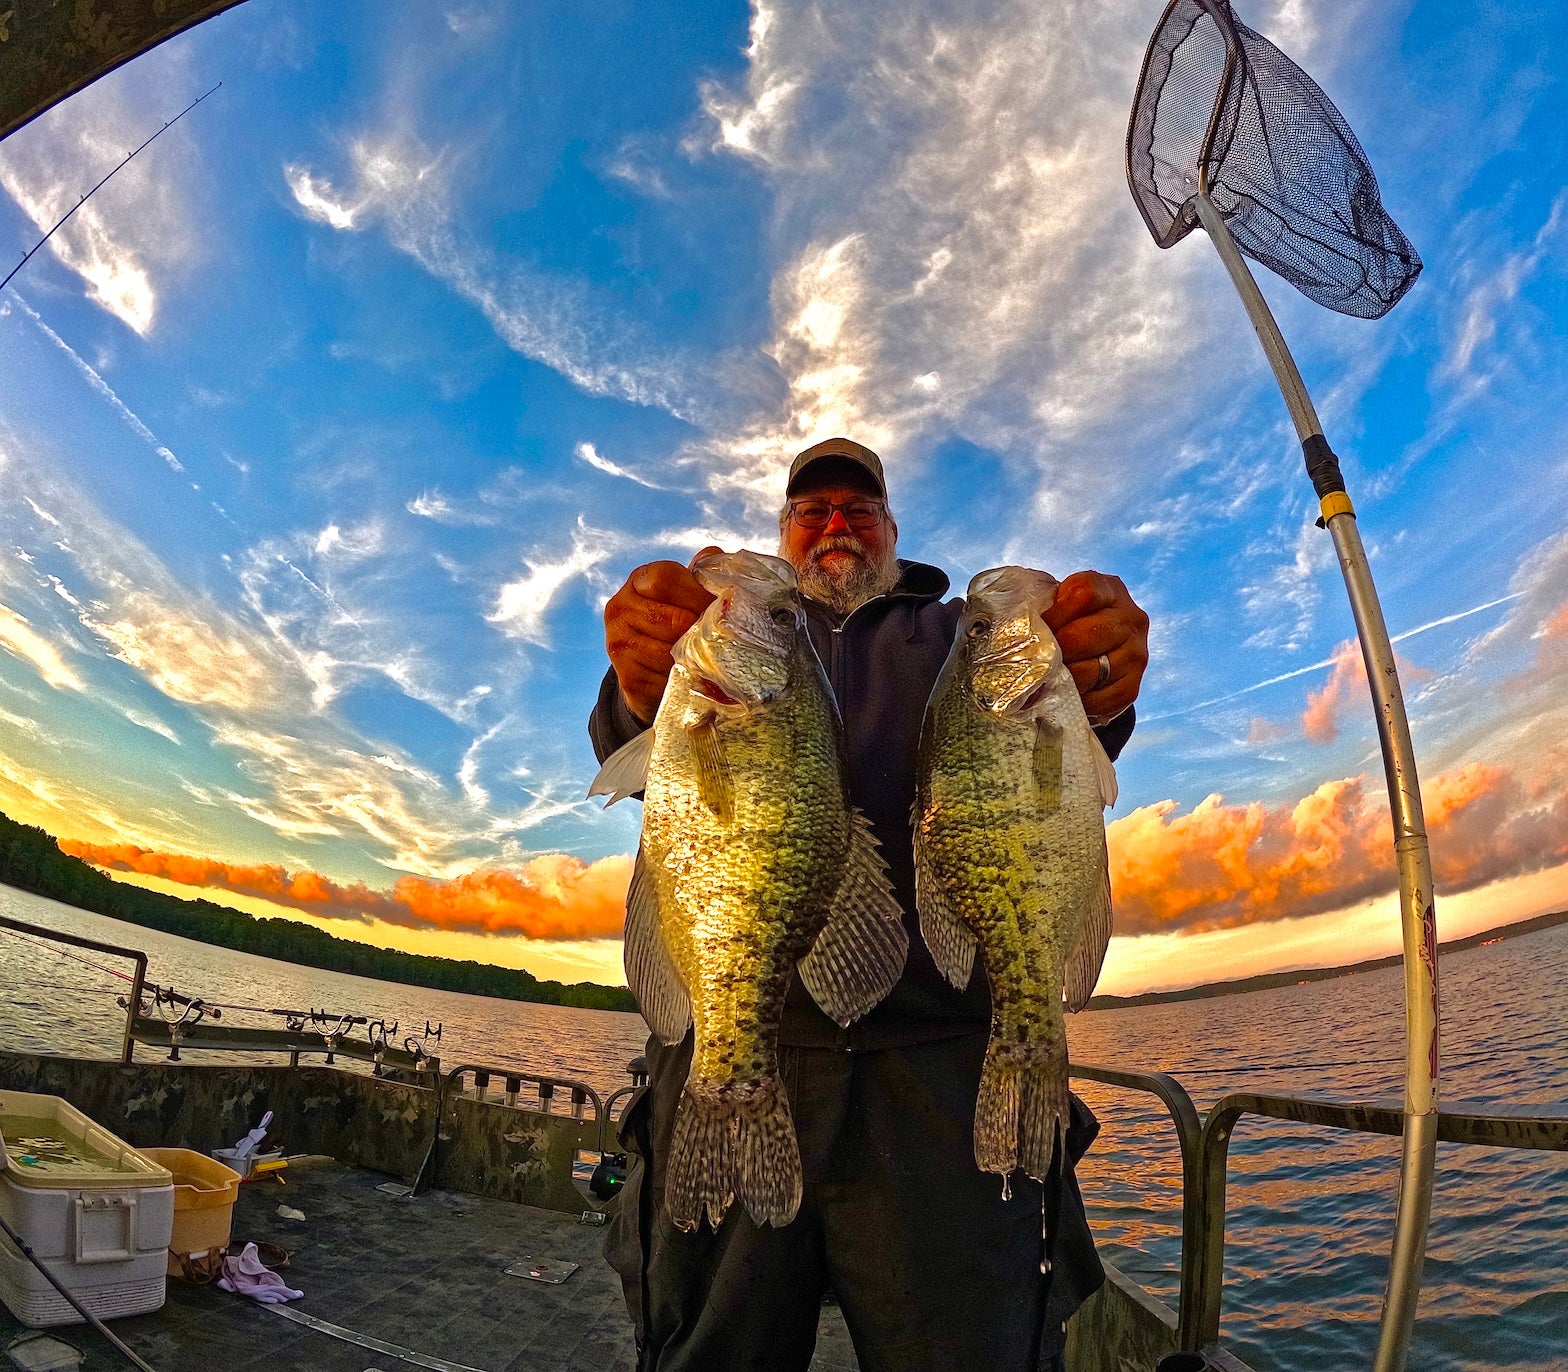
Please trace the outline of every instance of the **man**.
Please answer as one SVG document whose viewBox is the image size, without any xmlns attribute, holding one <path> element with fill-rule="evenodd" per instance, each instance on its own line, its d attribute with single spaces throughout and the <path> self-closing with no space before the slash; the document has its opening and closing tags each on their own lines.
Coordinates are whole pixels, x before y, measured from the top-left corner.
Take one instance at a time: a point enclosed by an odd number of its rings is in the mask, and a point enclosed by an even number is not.
<svg viewBox="0 0 1568 1372">
<path fill-rule="evenodd" d="M 842 1309 L 863 1372 L 1027 1372 L 1057 1364 L 1066 1317 L 1103 1281 L 1071 1169 L 1099 1128 L 1076 1097 L 1066 1151 L 1043 1186 L 1015 1172 L 1009 1190 L 974 1165 L 973 1108 L 989 1027 L 989 992 L 980 963 L 966 991 L 954 991 L 936 969 L 920 936 L 914 901 L 911 824 L 918 734 L 926 700 L 951 644 L 963 601 L 942 600 L 950 581 L 934 567 L 899 560 L 880 458 L 862 444 L 836 437 L 804 450 L 792 463 L 780 523 L 780 554 L 797 568 L 811 634 L 843 716 L 851 798 L 873 825 L 911 935 L 906 972 L 884 1002 L 846 1030 L 829 1021 L 795 980 L 780 1029 L 781 1065 L 799 1137 L 805 1185 L 798 1218 L 781 1228 L 757 1227 L 741 1206 L 732 1206 L 719 1231 L 679 1232 L 663 1215 L 663 1170 L 692 1044 L 648 1046 L 650 1085 L 623 1121 L 622 1143 L 637 1156 L 607 1237 L 606 1254 L 621 1274 L 639 1343 L 639 1372 L 804 1372 L 811 1360 L 822 1298 L 830 1292 Z M 672 666 L 671 647 L 713 599 L 684 566 L 659 561 L 636 569 L 605 608 L 608 671 L 589 727 L 600 760 L 650 725 Z M 1134 702 L 1147 661 L 1147 618 L 1117 579 L 1083 571 L 1065 579 L 1047 617 L 1103 743 L 1114 758 L 1132 731 Z"/>
</svg>

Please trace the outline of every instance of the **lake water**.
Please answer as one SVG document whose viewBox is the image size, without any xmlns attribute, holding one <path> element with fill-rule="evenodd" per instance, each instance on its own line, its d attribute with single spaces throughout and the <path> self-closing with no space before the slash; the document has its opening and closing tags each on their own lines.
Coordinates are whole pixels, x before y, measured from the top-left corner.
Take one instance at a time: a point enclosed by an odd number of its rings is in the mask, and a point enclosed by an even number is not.
<svg viewBox="0 0 1568 1372">
<path fill-rule="evenodd" d="M 1248 1119 L 1239 1125 L 1230 1151 L 1223 1339 L 1258 1372 L 1300 1372 L 1370 1366 L 1386 1273 L 1399 1161 L 1399 1140 Z M 1568 1369 L 1568 1154 L 1440 1146 L 1426 1274 L 1410 1367 L 1418 1372 Z M 1210 1000 L 1080 1014 L 1069 1022 L 1073 1056 L 1082 1062 L 1172 1073 L 1188 1088 L 1200 1110 L 1235 1088 L 1305 1092 L 1362 1100 L 1402 1098 L 1402 979 L 1398 969 Z M 147 952 L 150 979 L 221 1004 L 350 1011 L 401 1023 L 398 1039 L 429 1021 L 445 1024 L 437 1051 L 447 1063 L 474 1060 L 579 1079 L 605 1093 L 627 1083 L 624 1065 L 641 1051 L 645 1032 L 637 1016 L 501 1001 L 385 983 L 222 950 L 96 916 L 0 886 L 0 914 Z M 1562 1107 L 1568 1096 L 1568 924 L 1444 958 L 1443 1099 L 1448 1106 L 1536 1105 Z M 1179 1256 L 1180 1169 L 1175 1141 L 1153 1099 L 1087 1084 L 1078 1088 L 1100 1116 L 1104 1132 L 1079 1172 L 1092 1220 L 1106 1257 L 1174 1304 Z M 113 1001 L 128 985 L 105 972 L 0 930 L 0 1033 L 7 1048 L 110 1056 L 118 1052 L 124 1014 Z M 237 1009 L 224 1022 L 261 1023 Z M 112 960 L 84 952 L 87 963 L 113 966 Z"/>
</svg>

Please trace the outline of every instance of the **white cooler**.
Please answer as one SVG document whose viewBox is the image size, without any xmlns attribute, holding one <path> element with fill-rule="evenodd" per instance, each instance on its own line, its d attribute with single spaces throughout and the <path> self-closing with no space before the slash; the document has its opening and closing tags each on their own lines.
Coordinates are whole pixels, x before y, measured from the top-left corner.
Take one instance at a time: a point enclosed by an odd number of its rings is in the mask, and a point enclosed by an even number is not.
<svg viewBox="0 0 1568 1372">
<path fill-rule="evenodd" d="M 168 1170 L 144 1157 L 57 1096 L 0 1090 L 0 1213 L 56 1278 L 94 1315 L 103 1319 L 155 1311 L 165 1302 L 167 1253 L 174 1219 L 173 1177 Z M 0 1300 L 25 1324 L 37 1328 L 82 1321 L 80 1316 L 6 1236 L 0 1233 Z"/>
</svg>

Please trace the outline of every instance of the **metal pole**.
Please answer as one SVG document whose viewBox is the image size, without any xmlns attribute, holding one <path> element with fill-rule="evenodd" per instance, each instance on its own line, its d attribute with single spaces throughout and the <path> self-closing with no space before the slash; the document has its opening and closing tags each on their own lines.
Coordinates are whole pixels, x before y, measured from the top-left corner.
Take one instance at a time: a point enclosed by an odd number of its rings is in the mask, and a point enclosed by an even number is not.
<svg viewBox="0 0 1568 1372">
<path fill-rule="evenodd" d="M 0 1216 L 0 1230 L 17 1248 L 25 1259 L 34 1266 L 75 1311 L 140 1372 L 157 1372 L 154 1368 L 139 1356 L 103 1324 L 101 1320 L 78 1299 L 35 1254 L 19 1233 Z"/>
<path fill-rule="evenodd" d="M 122 1050 L 122 1064 L 129 1066 L 134 1062 L 135 1032 L 136 1021 L 141 1011 L 141 1001 L 145 983 L 147 961 L 145 953 L 137 952 L 131 992 L 128 1000 L 127 1011 Z"/>
<path fill-rule="evenodd" d="M 1378 1372 L 1400 1372 L 1407 1360 L 1426 1245 L 1437 1134 L 1439 1019 L 1436 924 L 1430 859 L 1412 741 L 1392 647 L 1350 501 L 1304 383 L 1265 300 L 1204 185 L 1194 200 L 1199 218 L 1229 272 L 1276 377 L 1304 451 L 1350 599 L 1375 712 L 1393 824 L 1403 938 L 1406 1022 L 1405 1124 L 1394 1238 L 1374 1370 Z"/>
</svg>

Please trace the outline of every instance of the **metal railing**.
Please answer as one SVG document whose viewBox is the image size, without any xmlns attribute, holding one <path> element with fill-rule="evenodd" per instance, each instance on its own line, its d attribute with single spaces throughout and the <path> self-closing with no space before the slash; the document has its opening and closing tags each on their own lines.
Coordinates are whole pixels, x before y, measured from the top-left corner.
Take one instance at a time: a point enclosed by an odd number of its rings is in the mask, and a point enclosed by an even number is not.
<svg viewBox="0 0 1568 1372">
<path fill-rule="evenodd" d="M 530 1072 L 525 1069 L 478 1063 L 463 1063 L 450 1068 L 437 1081 L 431 1140 L 413 1183 L 416 1193 L 433 1184 L 440 1165 L 440 1146 L 447 1104 L 452 1098 L 452 1088 L 471 1073 L 475 1079 L 475 1094 L 464 1098 L 593 1125 L 601 1152 L 606 1116 L 603 1100 L 593 1088 L 579 1081 Z M 552 1108 L 558 1086 L 563 1089 L 570 1102 L 568 1114 L 557 1114 Z M 490 1099 L 489 1086 L 492 1078 L 499 1078 L 503 1087 L 498 1097 Z M 533 1083 L 535 1090 L 532 1102 L 524 1102 L 522 1088 L 524 1082 Z M 591 1120 L 584 1120 L 584 1113 L 590 1105 L 593 1111 Z"/>
<path fill-rule="evenodd" d="M 442 1078 L 439 1100 L 443 1104 L 460 1078 L 471 1074 L 475 1081 L 471 1099 L 582 1122 L 589 1105 L 593 1112 L 590 1123 L 600 1124 L 605 1116 L 603 1100 L 593 1088 L 577 1080 L 536 1073 L 520 1068 L 477 1063 L 463 1063 L 446 1070 Z M 554 1109 L 557 1088 L 561 1088 L 568 1103 L 565 1111 L 559 1112 Z M 490 1082 L 500 1078 L 501 1090 L 494 1099 L 490 1094 Z M 533 1099 L 526 1099 L 522 1089 L 525 1082 L 534 1085 Z"/>
<path fill-rule="evenodd" d="M 1076 1063 L 1071 1068 L 1072 1077 L 1144 1092 L 1160 1098 L 1173 1122 L 1181 1154 L 1182 1185 L 1182 1241 L 1177 1329 L 1180 1350 L 1194 1353 L 1217 1346 L 1220 1330 L 1224 1264 L 1228 1148 L 1237 1123 L 1247 1115 L 1349 1132 L 1402 1137 L 1409 1116 L 1396 1102 L 1356 1102 L 1306 1095 L 1239 1092 L 1226 1095 L 1212 1106 L 1201 1123 L 1187 1091 L 1171 1076 Z M 1435 1141 L 1479 1146 L 1568 1152 L 1568 1107 L 1544 1111 L 1538 1107 L 1496 1107 L 1486 1110 L 1440 1110 L 1435 1117 Z"/>
<path fill-rule="evenodd" d="M 331 1066 L 339 1055 L 372 1064 L 377 1077 L 390 1068 L 434 1078 L 440 1073 L 440 1058 L 425 1051 L 424 1040 L 440 1038 L 440 1028 L 405 1037 L 401 1045 L 393 1040 L 399 1024 L 362 1015 L 217 1004 L 156 985 L 147 979 L 148 956 L 143 952 L 0 916 L 0 926 L 35 942 L 54 943 L 129 960 L 135 969 L 129 973 L 86 963 L 130 983 L 129 993 L 120 998 L 126 1013 L 119 1061 L 131 1065 L 136 1044 L 166 1050 L 171 1061 L 179 1061 L 183 1050 L 288 1054 L 289 1066 L 298 1066 L 302 1055 L 321 1054 Z M 220 1023 L 225 1008 L 281 1018 L 284 1027 L 256 1027 Z M 364 1028 L 364 1039 L 351 1037 L 358 1028 Z M 149 1007 L 174 1013 L 149 1014 Z"/>
<path fill-rule="evenodd" d="M 1196 1349 L 1219 1338 L 1225 1235 L 1225 1208 L 1229 1144 L 1237 1122 L 1249 1115 L 1358 1133 L 1402 1137 L 1409 1117 L 1395 1102 L 1350 1102 L 1304 1095 L 1239 1092 L 1222 1097 L 1210 1110 L 1204 1124 L 1200 1148 L 1201 1223 L 1196 1326 L 1182 1328 L 1182 1349 Z M 1527 1108 L 1485 1112 L 1446 1109 L 1436 1112 L 1436 1140 L 1477 1146 L 1568 1151 L 1568 1112 L 1545 1114 Z"/>
<path fill-rule="evenodd" d="M 1165 1107 L 1175 1128 L 1180 1152 L 1182 1180 L 1182 1235 L 1178 1316 L 1179 1329 L 1197 1323 L 1198 1313 L 1196 1303 L 1204 1289 L 1199 1279 L 1197 1245 L 1188 1237 L 1199 1232 L 1202 1222 L 1202 1193 L 1200 1185 L 1201 1122 L 1189 1094 L 1175 1078 L 1165 1073 L 1148 1073 L 1075 1063 L 1070 1068 L 1071 1077 L 1142 1092 L 1156 1096 Z"/>
<path fill-rule="evenodd" d="M 139 950 L 130 949 L 0 916 L 0 927 L 25 935 L 66 944 L 77 948 L 126 959 L 133 963 L 135 970 L 129 976 L 131 991 L 126 1000 L 126 1018 L 121 1051 L 121 1063 L 130 1064 L 133 1060 L 137 1015 L 146 983 L 147 955 Z M 117 977 L 128 975 L 116 972 Z"/>
</svg>

